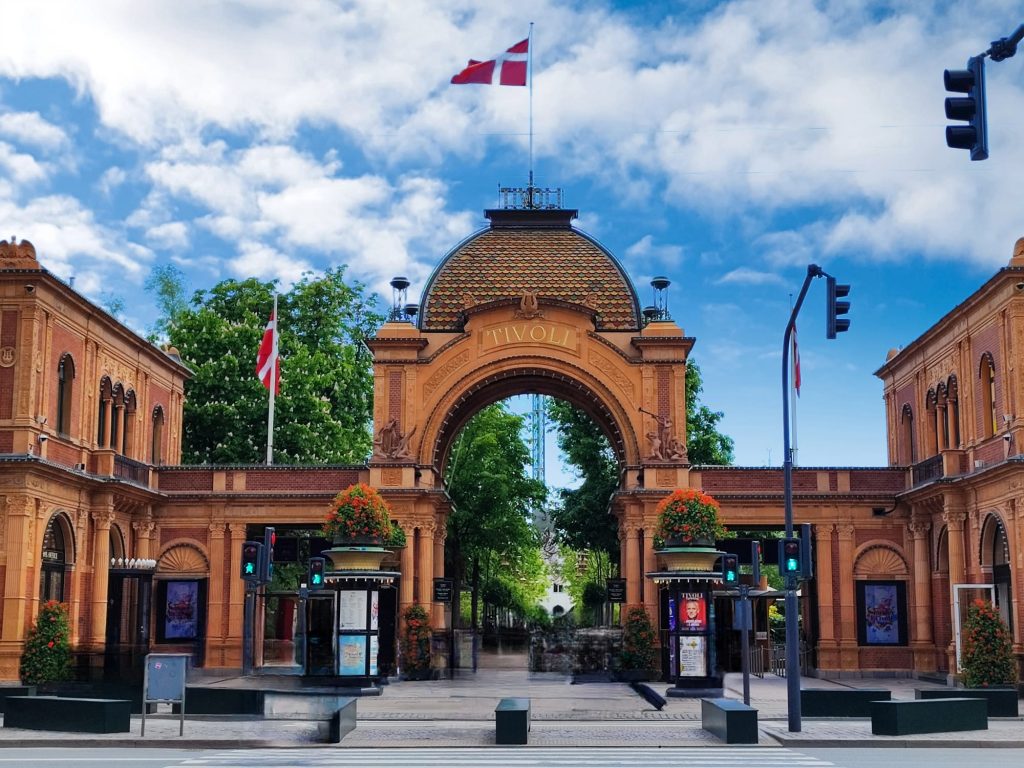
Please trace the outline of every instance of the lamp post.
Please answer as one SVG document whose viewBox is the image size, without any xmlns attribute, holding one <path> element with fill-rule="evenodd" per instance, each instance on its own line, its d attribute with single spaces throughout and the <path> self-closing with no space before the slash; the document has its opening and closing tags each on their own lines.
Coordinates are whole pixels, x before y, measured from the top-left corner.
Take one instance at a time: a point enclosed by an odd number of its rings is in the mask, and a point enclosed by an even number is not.
<svg viewBox="0 0 1024 768">
<path fill-rule="evenodd" d="M 785 330 L 782 357 L 782 389 L 784 432 L 784 489 L 785 537 L 793 537 L 792 480 L 793 460 L 790 442 L 789 387 L 789 359 L 791 340 L 797 317 L 811 282 L 814 278 L 824 276 L 823 269 L 812 263 L 807 269 L 807 274 Z M 799 646 L 798 607 L 797 596 L 798 576 L 785 574 L 786 675 L 787 679 L 788 726 L 790 732 L 801 732 Z"/>
</svg>

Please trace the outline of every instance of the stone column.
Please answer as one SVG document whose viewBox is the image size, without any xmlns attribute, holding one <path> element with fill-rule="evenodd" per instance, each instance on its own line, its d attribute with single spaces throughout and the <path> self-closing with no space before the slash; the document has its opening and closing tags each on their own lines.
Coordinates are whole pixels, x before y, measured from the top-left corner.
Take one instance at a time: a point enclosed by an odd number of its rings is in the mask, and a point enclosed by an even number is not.
<svg viewBox="0 0 1024 768">
<path fill-rule="evenodd" d="M 214 666 L 213 659 L 219 659 L 215 666 L 224 666 L 223 650 L 224 642 L 223 607 L 226 599 L 231 599 L 225 594 L 228 588 L 227 580 L 238 579 L 237 573 L 225 574 L 223 565 L 225 558 L 225 524 L 221 521 L 209 524 L 209 552 L 210 566 L 206 631 L 207 655 L 207 665 Z"/>
<path fill-rule="evenodd" d="M 947 649 L 948 667 L 951 677 L 957 673 L 955 638 L 955 626 L 957 618 L 953 610 L 953 596 L 952 591 L 954 584 L 965 582 L 964 541 L 963 537 L 966 514 L 962 508 L 952 505 L 947 500 L 944 504 L 943 519 L 947 526 L 947 535 L 949 567 L 951 634 L 951 642 Z"/>
<path fill-rule="evenodd" d="M 242 640 L 244 615 L 245 583 L 240 577 L 241 571 L 242 546 L 245 540 L 247 526 L 243 523 L 232 523 L 227 526 L 229 537 L 230 566 L 228 583 L 229 587 L 229 600 L 227 636 L 228 641 L 225 645 L 225 665 L 233 667 L 242 665 Z"/>
<path fill-rule="evenodd" d="M 835 635 L 835 602 L 838 596 L 834 594 L 833 577 L 834 561 L 832 535 L 835 527 L 831 524 L 815 526 L 816 570 L 816 579 L 818 586 L 819 640 L 819 652 L 818 667 L 823 670 L 838 670 L 840 662 L 838 645 Z"/>
<path fill-rule="evenodd" d="M 108 589 L 110 561 L 110 531 L 114 518 L 113 499 L 111 494 L 103 494 L 97 497 L 96 509 L 91 513 L 94 523 L 93 556 L 93 573 L 91 593 L 91 643 L 98 649 L 104 647 L 108 604 Z"/>
<path fill-rule="evenodd" d="M 435 528 L 435 523 L 431 522 L 420 526 L 419 549 L 417 553 L 417 561 L 419 581 L 418 602 L 426 609 L 428 616 L 432 615 L 432 582 L 434 569 L 433 564 L 433 544 Z"/>
<path fill-rule="evenodd" d="M 7 557 L 4 581 L 4 603 L 2 631 L 2 640 L 6 642 L 19 642 L 24 639 L 27 604 L 30 598 L 26 593 L 27 569 L 33 564 L 38 570 L 40 563 L 32 563 L 35 547 L 27 551 L 25 543 L 31 529 L 31 517 L 35 510 L 35 501 L 27 496 L 7 496 L 5 507 L 6 522 L 5 549 Z M 14 661 L 12 680 L 17 678 L 17 657 Z M 20 654 L 20 645 L 16 650 Z"/>
<path fill-rule="evenodd" d="M 401 578 L 399 588 L 399 615 L 414 602 L 414 594 L 415 572 L 414 568 L 415 530 L 411 525 L 403 526 L 407 542 L 406 546 L 400 551 L 400 564 Z"/>
<path fill-rule="evenodd" d="M 103 410 L 103 422 L 101 425 L 101 436 L 100 447 L 110 447 L 111 426 L 113 415 L 113 400 L 110 398 L 103 398 L 101 395 L 101 402 L 105 403 Z"/>
<path fill-rule="evenodd" d="M 644 528 L 640 544 L 643 553 L 642 566 L 639 570 L 639 576 L 641 588 L 642 602 L 652 619 L 656 620 L 659 610 L 659 600 L 658 587 L 653 581 L 646 578 L 645 573 L 656 570 L 656 556 L 654 552 L 653 539 L 656 524 L 652 523 Z"/>
<path fill-rule="evenodd" d="M 444 561 L 445 531 L 439 527 L 439 535 L 435 536 L 433 544 L 433 578 L 442 578 L 444 575 Z M 442 630 L 447 629 L 445 603 L 435 603 L 433 607 L 432 626 L 435 630 Z M 433 597 L 432 580 L 431 582 L 430 593 L 431 600 Z"/>
<path fill-rule="evenodd" d="M 151 510 L 148 507 L 144 519 L 132 523 L 136 538 L 134 551 L 137 558 L 151 559 L 155 557 L 153 546 L 153 534 L 155 529 L 155 525 L 152 520 Z"/>
<path fill-rule="evenodd" d="M 855 526 L 848 524 L 838 524 L 837 528 L 838 534 L 838 564 L 840 580 L 839 599 L 839 610 L 841 635 L 838 639 L 840 650 L 840 667 L 844 670 L 855 670 L 859 668 L 859 654 L 857 641 L 854 578 L 854 561 L 853 561 Z"/>
<path fill-rule="evenodd" d="M 620 529 L 620 539 L 624 542 L 623 549 L 625 557 L 623 561 L 623 570 L 627 583 L 626 606 L 635 606 L 640 604 L 639 546 L 639 528 L 633 524 L 624 524 Z"/>
<path fill-rule="evenodd" d="M 914 655 L 914 667 L 916 672 L 932 672 L 936 669 L 932 629 L 931 588 L 929 546 L 929 537 L 930 523 L 925 519 L 914 518 L 909 525 L 909 531 L 913 541 L 913 563 L 912 570 L 913 578 L 914 610 L 912 647 Z"/>
</svg>

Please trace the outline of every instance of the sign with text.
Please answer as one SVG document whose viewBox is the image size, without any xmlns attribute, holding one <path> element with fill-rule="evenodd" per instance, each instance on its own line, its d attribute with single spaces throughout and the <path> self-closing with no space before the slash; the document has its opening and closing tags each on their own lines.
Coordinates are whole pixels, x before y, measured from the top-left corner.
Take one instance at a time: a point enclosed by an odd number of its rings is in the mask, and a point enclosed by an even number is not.
<svg viewBox="0 0 1024 768">
<path fill-rule="evenodd" d="M 434 589 L 433 601 L 443 603 L 451 603 L 453 594 L 453 580 L 446 578 L 435 578 L 433 581 L 433 591 Z"/>
<path fill-rule="evenodd" d="M 618 578 L 611 578 L 606 580 L 606 586 L 608 602 L 613 603 L 626 603 L 626 594 L 627 584 L 626 579 Z"/>
</svg>

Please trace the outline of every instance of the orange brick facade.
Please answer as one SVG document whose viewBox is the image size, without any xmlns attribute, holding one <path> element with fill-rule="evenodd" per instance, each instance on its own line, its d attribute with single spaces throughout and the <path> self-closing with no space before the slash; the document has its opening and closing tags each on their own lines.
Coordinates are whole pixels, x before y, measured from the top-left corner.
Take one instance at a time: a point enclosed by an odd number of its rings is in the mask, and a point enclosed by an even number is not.
<svg viewBox="0 0 1024 768">
<path fill-rule="evenodd" d="M 42 269 L 28 243 L 0 245 L 0 533 L 5 545 L 0 557 L 0 679 L 14 680 L 25 634 L 56 571 L 61 573 L 77 651 L 104 651 L 109 632 L 110 558 L 153 558 L 156 582 L 195 577 L 205 584 L 201 664 L 217 668 L 240 668 L 244 589 L 239 574 L 242 541 L 261 525 L 318 525 L 332 494 L 355 481 L 370 482 L 385 493 L 409 542 L 398 558 L 400 604 L 432 602 L 432 579 L 443 574 L 445 522 L 449 506 L 440 478 L 449 446 L 464 422 L 483 405 L 517 393 L 538 392 L 567 399 L 589 412 L 608 434 L 622 466 L 622 484 L 614 499 L 628 603 L 658 612 L 658 594 L 643 573 L 659 568 L 652 541 L 657 501 L 672 487 L 699 486 L 719 498 L 727 526 L 780 526 L 784 484 L 781 469 L 693 466 L 686 460 L 685 367 L 694 340 L 669 319 L 643 323 L 634 291 L 610 254 L 568 226 L 568 215 L 538 222 L 502 212 L 488 230 L 451 251 L 426 287 L 420 325 L 390 321 L 372 341 L 375 379 L 375 450 L 367 465 L 355 467 L 179 466 L 183 394 L 188 371 L 172 354 L 151 346 Z M 794 474 L 794 519 L 813 525 L 816 569 L 812 603 L 814 663 L 822 673 L 930 673 L 952 669 L 952 583 L 995 583 L 1022 657 L 1024 562 L 1024 464 L 1016 443 L 1024 438 L 1024 384 L 1010 363 L 1024 357 L 1024 267 L 1016 260 L 913 344 L 890 357 L 878 373 L 885 391 L 890 466 L 881 468 L 798 468 Z M 899 645 L 879 646 L 858 642 L 865 582 L 901 584 L 906 633 Z M 57 430 L 58 365 L 69 354 L 75 367 L 67 432 Z M 991 397 L 979 398 L 979 361 L 986 352 L 996 374 Z M 995 407 L 1002 429 L 990 436 L 979 426 Z M 955 446 L 951 431 L 951 376 L 960 422 Z M 131 439 L 109 445 L 116 419 Z M 433 624 L 444 627 L 443 605 L 432 604 Z M 527 257 L 548 261 L 528 271 L 516 266 Z M 108 394 L 131 391 L 134 405 Z M 54 551 L 55 530 L 65 543 Z"/>
</svg>

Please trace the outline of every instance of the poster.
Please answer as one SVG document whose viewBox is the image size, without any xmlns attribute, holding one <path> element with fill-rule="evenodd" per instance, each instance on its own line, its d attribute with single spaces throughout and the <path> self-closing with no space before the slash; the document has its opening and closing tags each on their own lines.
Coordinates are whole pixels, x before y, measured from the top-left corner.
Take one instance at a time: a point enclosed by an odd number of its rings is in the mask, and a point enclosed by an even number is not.
<svg viewBox="0 0 1024 768">
<path fill-rule="evenodd" d="M 369 673 L 372 677 L 378 675 L 378 663 L 379 643 L 377 635 L 369 636 L 369 662 L 370 666 Z"/>
<path fill-rule="evenodd" d="M 363 635 L 340 635 L 338 643 L 339 675 L 366 675 L 367 647 L 367 637 Z"/>
<path fill-rule="evenodd" d="M 367 594 L 365 590 L 341 590 L 338 594 L 339 613 L 338 618 L 338 628 L 343 630 L 347 629 L 366 630 Z"/>
<path fill-rule="evenodd" d="M 199 583 L 195 581 L 168 581 L 167 587 L 164 637 L 168 640 L 195 640 L 198 635 L 198 599 Z"/>
<path fill-rule="evenodd" d="M 370 619 L 370 631 L 378 631 L 379 613 L 379 592 L 376 591 L 371 592 Z"/>
<path fill-rule="evenodd" d="M 706 602 L 703 593 L 682 593 L 681 598 L 681 606 L 679 612 L 680 630 L 687 631 L 702 632 L 707 630 L 707 617 Z"/>
<path fill-rule="evenodd" d="M 684 677 L 702 677 L 707 675 L 706 667 L 705 638 L 701 636 L 679 636 L 678 675 Z"/>
<path fill-rule="evenodd" d="M 900 624 L 900 612 L 897 585 L 893 583 L 864 583 L 863 588 L 864 611 L 863 615 L 865 644 L 872 645 L 892 645 L 901 643 Z"/>
</svg>

